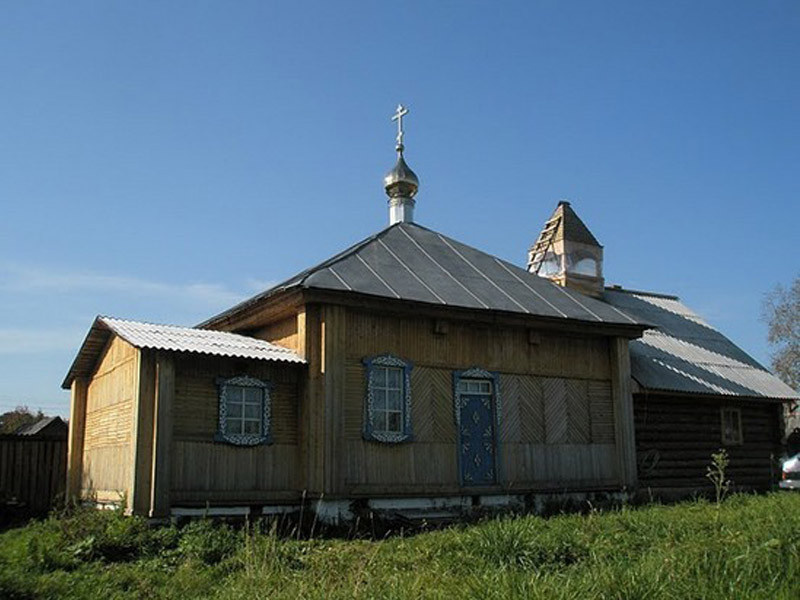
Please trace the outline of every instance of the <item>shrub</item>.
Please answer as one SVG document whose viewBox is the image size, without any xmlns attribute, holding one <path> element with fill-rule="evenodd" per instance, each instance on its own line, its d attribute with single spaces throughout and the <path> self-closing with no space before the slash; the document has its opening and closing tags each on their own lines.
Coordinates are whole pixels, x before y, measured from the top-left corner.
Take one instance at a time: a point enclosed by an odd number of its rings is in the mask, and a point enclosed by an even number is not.
<svg viewBox="0 0 800 600">
<path fill-rule="evenodd" d="M 216 524 L 210 520 L 204 519 L 189 523 L 181 532 L 181 537 L 177 548 L 184 557 L 197 560 L 205 564 L 212 565 L 220 562 L 236 553 L 243 543 L 243 535 L 225 524 Z"/>
</svg>

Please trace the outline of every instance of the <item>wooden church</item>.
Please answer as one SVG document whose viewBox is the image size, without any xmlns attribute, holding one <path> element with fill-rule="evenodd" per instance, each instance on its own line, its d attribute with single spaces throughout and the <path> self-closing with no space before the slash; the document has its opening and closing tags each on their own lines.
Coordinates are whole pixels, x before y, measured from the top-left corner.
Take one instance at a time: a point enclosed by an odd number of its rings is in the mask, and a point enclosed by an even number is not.
<svg viewBox="0 0 800 600">
<path fill-rule="evenodd" d="M 398 110 L 397 163 L 385 178 L 391 225 L 330 259 L 192 328 L 150 324 L 105 317 L 96 318 L 62 385 L 71 389 L 68 494 L 100 504 L 125 503 L 131 513 L 158 518 L 196 514 L 242 515 L 293 512 L 304 503 L 326 521 L 347 520 L 363 509 L 415 517 L 451 517 L 482 507 L 535 508 L 552 495 L 578 498 L 629 495 L 643 488 L 679 493 L 702 488 L 710 454 L 722 446 L 730 449 L 732 478 L 739 485 L 762 490 L 770 487 L 782 433 L 780 403 L 799 396 L 673 297 L 604 287 L 601 246 L 567 203 L 560 203 L 530 252 L 525 269 L 415 223 L 413 216 L 419 180 L 405 162 L 401 123 L 404 110 Z"/>
</svg>

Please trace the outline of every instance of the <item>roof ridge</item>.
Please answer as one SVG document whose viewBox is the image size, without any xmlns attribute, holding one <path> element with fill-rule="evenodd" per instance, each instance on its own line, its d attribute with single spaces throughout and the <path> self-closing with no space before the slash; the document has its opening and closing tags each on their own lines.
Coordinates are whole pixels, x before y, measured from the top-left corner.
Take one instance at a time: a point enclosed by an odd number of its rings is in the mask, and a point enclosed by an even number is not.
<svg viewBox="0 0 800 600">
<path fill-rule="evenodd" d="M 617 285 L 611 285 L 609 286 L 605 286 L 604 290 L 608 291 L 624 293 L 632 295 L 641 295 L 646 296 L 680 301 L 680 296 L 664 293 L 630 289 Z"/>
</svg>

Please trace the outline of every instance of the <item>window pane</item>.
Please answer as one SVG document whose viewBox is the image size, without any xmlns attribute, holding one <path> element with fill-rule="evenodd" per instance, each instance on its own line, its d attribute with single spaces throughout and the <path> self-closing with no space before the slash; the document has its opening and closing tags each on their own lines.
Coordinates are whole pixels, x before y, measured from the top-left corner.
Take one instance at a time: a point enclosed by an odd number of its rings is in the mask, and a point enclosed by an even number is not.
<svg viewBox="0 0 800 600">
<path fill-rule="evenodd" d="M 246 420 L 244 423 L 244 433 L 249 434 L 261 434 L 261 425 L 260 420 Z"/>
<path fill-rule="evenodd" d="M 253 387 L 244 388 L 245 394 L 245 401 L 249 403 L 260 403 L 262 399 L 263 392 L 261 388 Z"/>
<path fill-rule="evenodd" d="M 397 368 L 387 369 L 387 387 L 399 389 L 401 385 L 401 370 Z"/>
<path fill-rule="evenodd" d="M 242 400 L 244 387 L 243 389 L 241 386 L 230 385 L 226 387 L 226 397 L 229 401 L 236 402 L 241 402 Z"/>
<path fill-rule="evenodd" d="M 228 413 L 228 419 L 238 419 L 242 417 L 242 404 L 235 402 L 233 403 L 229 401 L 227 405 Z"/>
<path fill-rule="evenodd" d="M 261 415 L 261 404 L 247 404 L 244 408 L 244 417 L 251 419 L 260 419 Z"/>
<path fill-rule="evenodd" d="M 381 432 L 386 431 L 386 413 L 384 410 L 380 410 L 373 413 L 373 427 L 375 431 Z"/>
<path fill-rule="evenodd" d="M 373 368 L 373 385 L 379 387 L 386 388 L 387 371 L 386 367 L 377 366 Z"/>
<path fill-rule="evenodd" d="M 400 390 L 389 390 L 387 393 L 387 400 L 386 405 L 387 409 L 394 410 L 401 410 L 401 395 Z"/>
<path fill-rule="evenodd" d="M 241 434 L 241 426 L 242 424 L 240 420 L 236 419 L 228 419 L 226 423 L 225 434 Z"/>
<path fill-rule="evenodd" d="M 386 407 L 386 395 L 387 393 L 385 389 L 375 389 L 373 392 L 373 410 L 384 410 Z"/>
<path fill-rule="evenodd" d="M 402 431 L 401 426 L 401 412 L 387 412 L 388 418 L 388 423 L 387 430 L 393 432 L 399 433 Z"/>
<path fill-rule="evenodd" d="M 481 392 L 486 393 L 486 394 L 490 393 L 490 383 L 487 381 L 483 381 L 485 382 L 480 382 L 479 387 Z"/>
</svg>

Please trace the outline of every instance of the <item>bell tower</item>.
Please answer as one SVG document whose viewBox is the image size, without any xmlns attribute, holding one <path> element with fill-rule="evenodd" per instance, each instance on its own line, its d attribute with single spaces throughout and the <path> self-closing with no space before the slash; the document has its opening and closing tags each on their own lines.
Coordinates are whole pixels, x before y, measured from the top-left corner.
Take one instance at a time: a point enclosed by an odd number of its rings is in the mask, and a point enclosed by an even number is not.
<svg viewBox="0 0 800 600">
<path fill-rule="evenodd" d="M 529 272 L 551 280 L 558 284 L 595 297 L 601 297 L 604 289 L 603 266 L 603 247 L 577 215 L 568 201 L 560 201 L 551 217 L 546 222 L 537 240 L 529 250 L 527 268 Z"/>
</svg>

